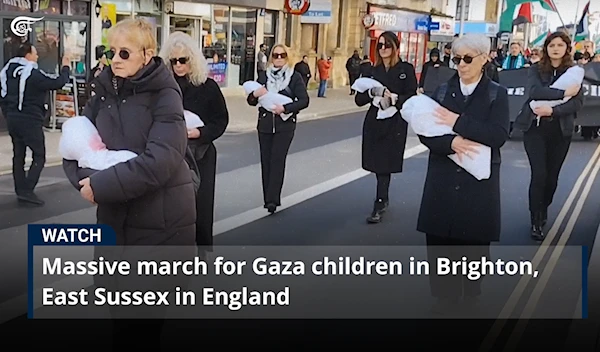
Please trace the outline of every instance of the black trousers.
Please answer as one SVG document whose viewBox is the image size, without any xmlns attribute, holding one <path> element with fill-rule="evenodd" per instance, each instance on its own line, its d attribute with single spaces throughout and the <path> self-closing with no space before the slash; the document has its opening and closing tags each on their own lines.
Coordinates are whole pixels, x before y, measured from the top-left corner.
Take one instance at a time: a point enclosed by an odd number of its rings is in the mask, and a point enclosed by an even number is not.
<svg viewBox="0 0 600 352">
<path fill-rule="evenodd" d="M 468 260 L 481 260 L 482 256 L 489 260 L 490 254 L 490 243 L 467 241 L 428 234 L 426 236 L 428 261 L 430 264 L 430 271 L 429 275 L 431 295 L 439 299 L 443 298 L 452 299 L 463 297 L 476 297 L 481 295 L 481 285 L 483 277 L 478 280 L 470 280 L 465 276 L 460 275 L 454 276 L 450 275 L 440 276 L 437 275 L 437 258 L 447 258 L 453 261 L 460 261 L 463 256 L 468 258 Z"/>
<path fill-rule="evenodd" d="M 13 148 L 13 177 L 16 194 L 25 194 L 33 191 L 37 185 L 46 160 L 45 139 L 42 122 L 31 119 L 14 118 L 8 117 L 7 120 L 8 130 L 12 140 Z M 33 156 L 33 161 L 27 173 L 25 169 L 26 148 L 31 149 Z"/>
<path fill-rule="evenodd" d="M 360 76 L 360 74 L 349 74 L 349 80 L 350 88 Z M 351 88 L 350 89 L 352 94 L 355 91 Z"/>
<path fill-rule="evenodd" d="M 529 208 L 532 213 L 545 211 L 552 202 L 558 183 L 559 174 L 568 152 L 572 138 L 563 136 L 558 119 L 544 122 L 543 118 L 540 125 L 531 127 L 524 135 L 524 145 L 529 161 L 531 169 L 531 178 L 529 192 Z"/>
<path fill-rule="evenodd" d="M 273 134 L 269 133 L 258 133 L 260 148 L 263 193 L 264 203 L 266 205 L 270 203 L 281 206 L 281 193 L 284 181 L 286 161 L 290 146 L 294 136 L 294 131 L 286 131 L 284 132 L 278 132 Z"/>
<path fill-rule="evenodd" d="M 214 215 L 215 193 L 217 153 L 215 146 L 211 143 L 203 155 L 196 159 L 199 169 L 201 179 L 201 183 L 196 196 L 196 209 L 197 213 L 196 228 L 196 242 L 198 246 L 202 246 L 209 250 L 213 243 L 213 229 Z"/>
<path fill-rule="evenodd" d="M 377 189 L 376 194 L 377 200 L 389 201 L 389 190 L 391 179 L 391 174 L 376 174 L 377 184 Z"/>
</svg>

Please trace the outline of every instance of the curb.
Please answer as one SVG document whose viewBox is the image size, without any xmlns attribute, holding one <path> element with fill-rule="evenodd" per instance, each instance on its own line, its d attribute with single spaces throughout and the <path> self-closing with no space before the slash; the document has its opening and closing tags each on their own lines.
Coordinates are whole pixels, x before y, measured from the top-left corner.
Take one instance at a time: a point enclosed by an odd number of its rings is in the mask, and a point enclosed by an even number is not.
<svg viewBox="0 0 600 352">
<path fill-rule="evenodd" d="M 354 108 L 345 109 L 334 112 L 324 113 L 313 113 L 301 115 L 300 116 L 302 120 L 298 122 L 300 123 L 321 119 L 366 111 L 369 109 L 365 107 L 358 108 L 354 107 Z M 224 133 L 245 133 L 253 131 L 256 127 L 256 123 L 254 121 L 253 124 L 248 127 L 241 127 L 229 129 Z M 47 157 L 45 167 L 52 167 L 62 165 L 62 158 L 58 157 Z M 12 165 L 6 165 L 4 166 L 0 166 L 0 176 L 12 174 Z"/>
</svg>

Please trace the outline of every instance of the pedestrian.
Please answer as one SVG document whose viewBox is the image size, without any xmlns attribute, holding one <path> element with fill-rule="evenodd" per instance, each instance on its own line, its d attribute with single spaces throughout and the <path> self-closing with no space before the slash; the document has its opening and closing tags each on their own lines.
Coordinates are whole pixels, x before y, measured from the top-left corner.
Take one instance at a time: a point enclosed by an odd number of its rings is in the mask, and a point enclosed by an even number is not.
<svg viewBox="0 0 600 352">
<path fill-rule="evenodd" d="M 279 93 L 290 98 L 294 101 L 283 106 L 277 105 L 273 113 L 259 106 L 258 127 L 258 136 L 260 147 L 263 195 L 264 206 L 272 215 L 281 204 L 281 193 L 284 182 L 286 159 L 295 132 L 298 113 L 309 106 L 309 97 L 302 77 L 289 64 L 288 50 L 283 44 L 278 44 L 273 47 L 267 70 L 267 80 L 257 80 L 263 86 L 250 94 L 247 99 L 249 105 L 256 106 L 260 97 L 268 93 Z"/>
<path fill-rule="evenodd" d="M 364 55 L 362 62 L 361 60 L 360 71 L 360 77 L 363 78 L 370 78 L 372 75 L 372 67 L 373 67 L 368 55 Z"/>
<path fill-rule="evenodd" d="M 363 106 L 372 103 L 375 97 L 382 98 L 379 106 L 371 105 L 366 115 L 363 126 L 362 155 L 362 168 L 376 174 L 377 184 L 376 197 L 372 213 L 366 220 L 370 223 L 381 223 L 383 213 L 387 210 L 389 203 L 389 188 L 392 174 L 402 172 L 407 135 L 407 123 L 400 115 L 399 110 L 407 99 L 416 94 L 417 88 L 417 81 L 414 66 L 407 62 L 402 61 L 399 56 L 399 41 L 395 33 L 387 31 L 379 36 L 376 54 L 376 62 L 372 72 L 372 77 L 384 86 L 380 88 L 373 88 L 368 91 L 356 95 L 355 101 L 358 106 Z M 380 119 L 377 116 L 380 109 L 386 109 L 394 105 L 399 112 L 388 118 Z M 396 94 L 397 98 L 393 98 L 392 94 Z"/>
<path fill-rule="evenodd" d="M 103 142 L 109 150 L 128 150 L 138 154 L 135 158 L 100 171 L 79 169 L 76 161 L 63 161 L 63 167 L 69 180 L 80 192 L 82 197 L 97 206 L 97 222 L 112 227 L 116 236 L 117 247 L 95 247 L 95 256 L 101 255 L 107 260 L 135 260 L 134 255 L 146 248 L 158 257 L 165 251 L 180 251 L 178 260 L 191 260 L 195 254 L 195 193 L 189 167 L 184 159 L 187 147 L 186 128 L 181 91 L 172 73 L 157 54 L 156 31 L 150 22 L 142 18 L 121 20 L 108 30 L 108 43 L 114 55 L 110 68 L 103 71 L 97 78 L 96 94 L 86 105 L 84 113 L 95 125 Z M 152 312 L 157 319 L 130 320 L 132 313 L 127 307 L 110 307 L 113 320 L 113 351 L 129 351 L 133 349 L 154 350 L 159 346 L 164 316 L 159 310 L 133 311 L 142 318 Z M 95 285 L 118 291 L 136 289 L 130 281 L 137 282 L 142 279 L 96 276 Z M 172 290 L 170 279 L 160 277 L 151 282 L 153 291 Z M 176 286 L 185 287 L 180 281 Z"/>
<path fill-rule="evenodd" d="M 197 115 L 204 122 L 204 127 L 188 129 L 188 144 L 194 155 L 200 173 L 201 183 L 196 196 L 196 244 L 209 251 L 213 243 L 213 228 L 215 193 L 217 153 L 214 141 L 223 135 L 229 122 L 229 115 L 225 99 L 218 84 L 212 79 L 208 77 L 208 64 L 198 45 L 189 35 L 182 32 L 175 32 L 169 36 L 161 51 L 160 55 L 174 75 L 183 95 L 183 108 Z"/>
<path fill-rule="evenodd" d="M 499 240 L 501 220 L 500 193 L 500 149 L 508 139 L 509 123 L 508 90 L 489 79 L 483 69 L 488 62 L 490 47 L 489 38 L 479 34 L 469 34 L 455 40 L 452 47 L 453 60 L 458 72 L 446 83 L 438 87 L 433 96 L 441 106 L 436 112 L 437 122 L 451 127 L 456 134 L 433 137 L 418 137 L 430 152 L 427 172 L 418 220 L 417 230 L 426 234 L 428 261 L 433 264 L 431 272 L 436 273 L 437 258 L 443 257 L 459 261 L 464 256 L 471 260 L 481 260 L 482 255 L 488 259 L 490 242 Z M 444 276 L 430 275 L 431 294 L 437 299 L 436 309 L 454 308 L 462 297 L 466 303 L 475 303 L 481 292 L 481 280 L 472 281 L 463 276 Z M 475 154 L 479 145 L 491 147 L 491 177 L 480 181 L 460 167 L 447 156 L 456 154 L 459 159 L 470 158 Z"/>
<path fill-rule="evenodd" d="M 419 82 L 419 91 L 423 94 L 424 90 L 425 81 L 427 73 L 430 68 L 437 68 L 441 66 L 446 66 L 444 62 L 440 58 L 440 54 L 439 49 L 433 48 L 430 52 L 430 60 L 423 64 L 422 70 Z"/>
<path fill-rule="evenodd" d="M 502 69 L 504 70 L 519 69 L 524 67 L 527 65 L 527 61 L 525 57 L 522 52 L 521 44 L 517 42 L 513 42 L 510 46 L 510 53 L 504 60 L 502 65 Z"/>
<path fill-rule="evenodd" d="M 564 90 L 549 87 L 573 65 L 571 54 L 571 41 L 570 36 L 562 32 L 555 32 L 546 39 L 543 48 L 542 60 L 530 67 L 528 76 L 529 100 L 560 100 L 566 97 L 572 97 L 566 102 L 552 108 L 547 106 L 538 108 L 533 111 L 527 106 L 517 117 L 514 125 L 524 132 L 523 140 L 525 149 L 528 156 L 531 169 L 531 179 L 529 189 L 529 207 L 531 218 L 531 236 L 536 240 L 541 241 L 546 237 L 543 229 L 547 221 L 547 211 L 552 202 L 558 183 L 560 171 L 569 150 L 574 129 L 576 115 L 583 105 L 583 90 L 579 84 Z"/>
<path fill-rule="evenodd" d="M 309 65 L 308 64 L 308 57 L 307 55 L 303 55 L 302 60 L 295 65 L 294 70 L 299 73 L 302 77 L 306 87 L 307 86 L 308 86 L 309 81 L 312 76 Z"/>
<path fill-rule="evenodd" d="M 258 79 L 264 80 L 266 76 L 266 71 L 268 59 L 266 52 L 267 53 L 268 48 L 266 44 L 261 44 L 259 48 L 259 52 L 257 56 L 257 71 Z"/>
<path fill-rule="evenodd" d="M 360 76 L 360 69 L 361 61 L 358 50 L 354 50 L 353 55 L 347 60 L 346 67 L 349 77 L 349 82 L 350 88 L 354 83 Z M 351 88 L 350 89 L 350 95 L 354 95 L 355 91 Z"/>
<path fill-rule="evenodd" d="M 8 130 L 13 146 L 13 176 L 15 192 L 20 203 L 42 206 L 46 203 L 38 197 L 34 191 L 39 181 L 46 159 L 45 137 L 43 129 L 43 125 L 47 110 L 45 106 L 49 91 L 59 89 L 69 82 L 71 69 L 69 57 L 65 55 L 62 59 L 62 68 L 58 77 L 52 79 L 38 69 L 38 53 L 36 47 L 28 43 L 22 43 L 17 50 L 17 56 L 9 60 L 0 73 L 1 91 L 0 106 L 5 116 Z M 33 160 L 28 172 L 25 171 L 26 148 L 31 150 Z"/>
<path fill-rule="evenodd" d="M 330 70 L 332 66 L 331 58 L 326 56 L 325 54 L 321 54 L 321 59 L 318 60 L 317 65 L 319 75 L 319 79 L 318 98 L 326 98 L 326 93 L 328 80 L 330 75 Z"/>
</svg>

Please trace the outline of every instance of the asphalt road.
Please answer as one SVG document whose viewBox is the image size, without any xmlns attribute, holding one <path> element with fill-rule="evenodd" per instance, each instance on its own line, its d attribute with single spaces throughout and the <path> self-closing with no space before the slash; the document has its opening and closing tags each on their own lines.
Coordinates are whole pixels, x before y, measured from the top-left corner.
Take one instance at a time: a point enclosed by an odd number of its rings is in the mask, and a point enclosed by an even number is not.
<svg viewBox="0 0 600 352">
<path fill-rule="evenodd" d="M 342 246 L 419 246 L 425 244 L 424 236 L 415 230 L 427 164 L 427 154 L 413 134 L 408 137 L 405 172 L 393 177 L 390 192 L 391 204 L 382 224 L 366 225 L 365 218 L 371 211 L 375 188 L 375 178 L 360 169 L 360 137 L 363 113 L 307 122 L 299 125 L 291 148 L 281 210 L 270 217 L 262 207 L 258 143 L 255 133 L 225 135 L 216 144 L 219 153 L 215 218 L 215 245 Z M 560 349 L 568 332 L 570 320 L 531 321 L 526 325 L 515 326 L 514 322 L 492 326 L 495 320 L 431 321 L 413 321 L 345 322 L 309 321 L 268 322 L 192 321 L 167 323 L 165 334 L 168 346 L 196 338 L 193 331 L 225 332 L 262 341 L 263 339 L 300 342 L 312 347 L 313 338 L 334 340 L 342 334 L 345 342 L 355 344 L 369 339 L 371 347 L 390 341 L 415 343 L 418 349 L 460 346 L 466 351 L 476 351 L 484 339 L 494 350 L 544 348 Z M 500 246 L 529 246 L 540 255 L 542 267 L 550 268 L 560 255 L 561 245 L 592 247 L 600 221 L 600 184 L 596 179 L 593 162 L 598 158 L 598 142 L 574 141 L 562 172 L 554 202 L 549 212 L 549 239 L 541 246 L 529 238 L 529 215 L 527 205 L 529 167 L 521 140 L 512 140 L 504 146 L 501 176 L 503 221 Z M 0 176 L 0 322 L 5 322 L 0 329 L 7 342 L 20 331 L 35 331 L 50 347 L 63 340 L 50 332 L 59 327 L 69 329 L 75 345 L 79 335 L 95 341 L 98 347 L 109 346 L 111 339 L 105 337 L 109 322 L 80 323 L 63 321 L 59 324 L 25 320 L 26 266 L 26 225 L 30 223 L 95 223 L 95 209 L 85 202 L 66 180 L 59 166 L 44 170 L 38 193 L 48 203 L 42 208 L 19 207 L 12 193 L 11 176 Z M 548 283 L 528 282 L 522 294 L 512 293 L 517 313 L 534 304 L 552 304 L 557 292 L 563 292 L 562 307 L 576 314 L 579 309 L 576 292 L 565 289 L 564 274 L 568 268 L 559 261 L 555 269 L 549 269 Z M 538 301 L 530 298 L 537 289 L 543 293 Z M 436 338 L 420 339 L 419 333 L 430 334 Z M 88 331 L 96 329 L 91 337 Z"/>
</svg>

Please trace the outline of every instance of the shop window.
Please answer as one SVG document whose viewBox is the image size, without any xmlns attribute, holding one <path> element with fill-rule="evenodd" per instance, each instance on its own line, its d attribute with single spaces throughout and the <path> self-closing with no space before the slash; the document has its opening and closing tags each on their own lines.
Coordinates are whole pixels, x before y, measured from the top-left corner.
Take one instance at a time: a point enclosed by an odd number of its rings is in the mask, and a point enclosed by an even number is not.
<svg viewBox="0 0 600 352">
<path fill-rule="evenodd" d="M 55 21 L 42 21 L 34 23 L 34 46 L 36 47 L 38 54 L 38 63 L 39 69 L 47 73 L 57 74 L 59 69 L 59 57 L 60 53 L 59 48 L 60 33 L 59 22 Z"/>
<path fill-rule="evenodd" d="M 292 36 L 293 16 L 285 14 L 286 27 L 285 28 L 285 45 L 289 47 L 291 47 L 292 41 Z"/>
<path fill-rule="evenodd" d="M 425 36 L 424 34 L 418 34 L 417 50 L 417 54 L 415 68 L 417 74 L 419 74 L 422 72 L 422 68 L 424 64 L 425 55 L 426 55 Z"/>
<path fill-rule="evenodd" d="M 339 0 L 338 9 L 338 15 L 337 22 L 338 20 L 337 37 L 337 41 L 336 46 L 337 48 L 341 48 L 342 44 L 343 30 L 343 25 L 344 25 L 346 21 L 344 19 L 343 12 L 345 4 L 344 5 L 344 0 Z"/>
<path fill-rule="evenodd" d="M 231 56 L 229 62 L 229 83 L 233 86 L 241 85 L 246 81 L 255 79 L 254 71 L 256 58 L 255 47 L 256 49 L 256 27 L 257 11 L 252 9 L 236 8 L 231 8 L 231 39 L 230 37 Z"/>
<path fill-rule="evenodd" d="M 264 18 L 264 36 L 263 43 L 267 45 L 268 48 L 272 48 L 276 43 L 276 32 L 278 16 L 278 12 L 272 11 L 266 11 Z"/>
<path fill-rule="evenodd" d="M 10 30 L 11 26 L 12 19 L 2 19 L 2 27 L 4 35 L 3 52 L 3 67 L 11 58 L 15 57 L 19 48 L 22 43 L 26 43 L 30 41 L 28 36 L 17 36 Z"/>
<path fill-rule="evenodd" d="M 73 75 L 80 76 L 85 76 L 87 71 L 86 65 L 87 59 L 86 54 L 87 42 L 87 38 L 86 34 L 87 26 L 86 22 L 80 22 L 75 21 L 71 22 L 63 22 L 63 34 L 62 38 L 63 42 L 63 51 L 70 56 Z"/>
<path fill-rule="evenodd" d="M 0 10 L 3 12 L 31 12 L 31 5 L 30 1 L 26 0 L 17 0 L 13 1 L 0 1 Z"/>
<path fill-rule="evenodd" d="M 401 33 L 400 40 L 400 51 L 399 49 L 400 54 L 400 58 L 404 61 L 408 61 L 409 45 L 409 33 Z"/>
<path fill-rule="evenodd" d="M 209 28 L 205 28 L 207 33 L 204 37 L 204 41 L 203 52 L 209 63 L 209 76 L 218 83 L 220 87 L 228 87 L 228 65 L 227 61 L 228 51 L 228 44 L 230 12 L 227 6 L 214 5 L 212 19 Z"/>
<path fill-rule="evenodd" d="M 62 1 L 62 13 L 71 16 L 89 16 L 90 12 L 90 3 L 83 1 Z"/>
<path fill-rule="evenodd" d="M 43 14 L 61 14 L 61 1 L 59 0 L 36 0 L 35 2 L 34 0 L 34 5 L 33 12 Z"/>
</svg>

